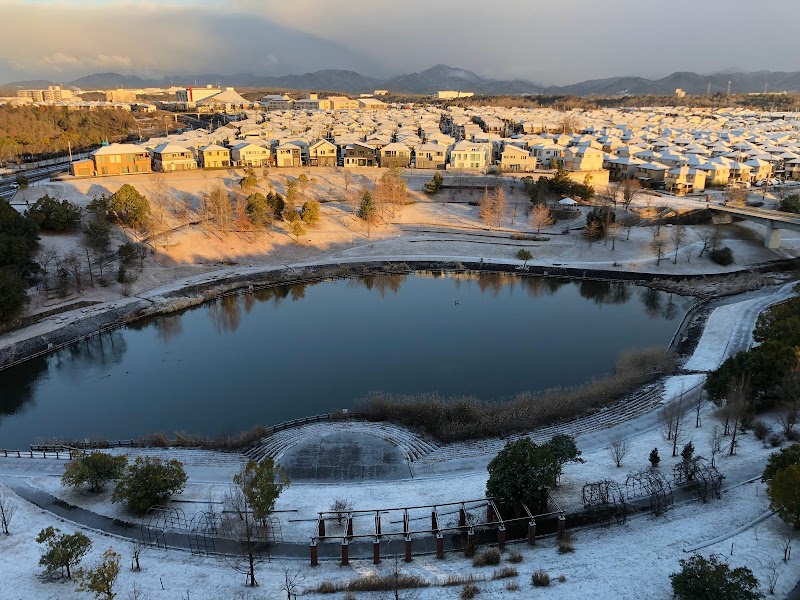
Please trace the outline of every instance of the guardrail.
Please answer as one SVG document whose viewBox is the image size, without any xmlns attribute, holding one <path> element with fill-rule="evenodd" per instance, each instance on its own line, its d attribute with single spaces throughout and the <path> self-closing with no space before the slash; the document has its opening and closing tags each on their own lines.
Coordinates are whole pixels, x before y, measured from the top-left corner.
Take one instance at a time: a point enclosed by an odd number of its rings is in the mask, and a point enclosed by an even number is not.
<svg viewBox="0 0 800 600">
<path fill-rule="evenodd" d="M 32 449 L 28 450 L 14 450 L 4 449 L 0 450 L 4 458 L 44 458 L 53 458 L 61 460 L 71 460 L 75 449 L 64 447 L 59 449 L 37 450 Z"/>
</svg>

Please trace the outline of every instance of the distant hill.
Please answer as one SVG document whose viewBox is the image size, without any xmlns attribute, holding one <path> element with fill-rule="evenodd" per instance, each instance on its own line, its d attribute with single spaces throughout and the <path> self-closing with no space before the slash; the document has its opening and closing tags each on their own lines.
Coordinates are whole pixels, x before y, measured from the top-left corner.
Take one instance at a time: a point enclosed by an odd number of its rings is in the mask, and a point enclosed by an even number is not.
<svg viewBox="0 0 800 600">
<path fill-rule="evenodd" d="M 721 73 L 702 75 L 691 72 L 676 72 L 660 79 L 653 80 L 635 76 L 623 76 L 591 80 L 564 86 L 543 86 L 523 79 L 501 80 L 486 78 L 466 69 L 439 64 L 419 73 L 405 74 L 386 79 L 368 77 L 354 71 L 328 69 L 300 75 L 266 76 L 241 73 L 230 75 L 213 74 L 165 76 L 161 79 L 148 79 L 115 73 L 100 73 L 88 75 L 63 84 L 85 90 L 92 89 L 162 87 L 174 85 L 213 85 L 294 90 L 327 90 L 345 93 L 363 93 L 385 88 L 392 92 L 430 95 L 439 90 L 471 91 L 479 95 L 532 94 L 591 96 L 611 96 L 625 94 L 672 95 L 677 87 L 689 94 L 705 94 L 710 87 L 711 93 L 726 92 L 729 81 L 731 93 L 750 93 L 768 91 L 800 92 L 800 72 L 772 72 L 768 71 Z M 0 87 L 6 89 L 19 87 L 28 88 L 45 87 L 53 83 L 45 80 L 11 82 Z"/>
</svg>

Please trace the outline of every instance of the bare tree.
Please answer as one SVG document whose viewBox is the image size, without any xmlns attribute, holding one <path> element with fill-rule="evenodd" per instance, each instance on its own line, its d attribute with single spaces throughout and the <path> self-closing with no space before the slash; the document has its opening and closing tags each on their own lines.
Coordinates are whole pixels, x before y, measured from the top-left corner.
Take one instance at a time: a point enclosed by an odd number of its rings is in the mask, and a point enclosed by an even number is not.
<svg viewBox="0 0 800 600">
<path fill-rule="evenodd" d="M 7 494 L 0 489 L 0 524 L 2 527 L 2 532 L 6 535 L 10 535 L 10 531 L 9 528 L 17 507 L 15 501 Z"/>
<path fill-rule="evenodd" d="M 614 221 L 609 223 L 606 227 L 606 235 L 612 242 L 612 251 L 614 251 L 616 242 L 620 234 L 622 226 L 619 222 Z"/>
<path fill-rule="evenodd" d="M 711 455 L 711 466 L 715 468 L 715 456 L 721 453 L 722 432 L 720 432 L 718 427 L 715 426 L 708 439 L 710 453 Z"/>
<path fill-rule="evenodd" d="M 641 183 L 635 179 L 626 179 L 621 182 L 621 193 L 623 208 L 627 211 L 629 210 L 632 203 L 642 192 Z"/>
<path fill-rule="evenodd" d="M 768 591 L 770 595 L 774 595 L 776 585 L 779 577 L 778 570 L 778 564 L 775 560 L 770 560 L 767 564 L 765 569 L 767 574 L 767 583 Z"/>
<path fill-rule="evenodd" d="M 530 215 L 530 222 L 532 226 L 536 228 L 537 233 L 540 233 L 542 227 L 548 227 L 554 223 L 554 219 L 551 210 L 543 203 L 538 203 L 533 206 Z"/>
<path fill-rule="evenodd" d="M 672 457 L 677 456 L 677 450 L 679 442 L 683 435 L 683 422 L 684 418 L 683 395 L 682 391 L 680 397 L 667 404 L 659 413 L 659 421 L 662 427 L 662 434 L 665 439 L 672 442 Z"/>
<path fill-rule="evenodd" d="M 685 239 L 686 235 L 686 226 L 680 223 L 676 223 L 673 227 L 671 231 L 671 238 L 675 248 L 674 261 L 672 263 L 677 264 L 678 253 L 681 245 Z"/>
<path fill-rule="evenodd" d="M 787 535 L 782 541 L 783 543 L 783 559 L 784 563 L 788 562 L 791 558 L 791 554 L 793 538 Z"/>
<path fill-rule="evenodd" d="M 230 491 L 226 494 L 225 501 L 228 510 L 223 526 L 227 536 L 234 541 L 238 553 L 226 557 L 228 564 L 237 572 L 246 575 L 246 585 L 252 587 L 258 586 L 255 574 L 256 566 L 264 561 L 264 554 L 268 547 L 264 529 L 257 522 L 253 515 L 242 486 L 231 486 Z"/>
<path fill-rule="evenodd" d="M 132 542 L 132 546 L 131 551 L 132 551 L 131 560 L 131 570 L 135 572 L 141 571 L 140 560 L 141 554 L 145 547 L 144 541 L 139 540 L 135 540 Z"/>
<path fill-rule="evenodd" d="M 609 448 L 611 456 L 615 463 L 616 467 L 621 467 L 624 458 L 627 454 L 629 450 L 629 443 L 627 439 L 620 437 L 614 437 Z"/>
<path fill-rule="evenodd" d="M 793 372 L 785 376 L 781 383 L 779 394 L 781 400 L 778 406 L 778 414 L 777 418 L 782 428 L 784 436 L 790 440 L 795 437 L 794 428 L 797 424 L 800 413 L 800 373 Z"/>
<path fill-rule="evenodd" d="M 353 510 L 353 502 L 349 499 L 344 497 L 340 497 L 334 499 L 330 507 L 330 512 L 334 513 L 334 517 L 338 525 L 342 525 L 350 512 Z"/>
<path fill-rule="evenodd" d="M 660 262 L 663 258 L 664 249 L 666 244 L 665 240 L 661 237 L 660 233 L 659 228 L 656 227 L 652 229 L 652 240 L 650 246 L 651 250 L 655 253 L 657 260 L 657 266 L 659 266 Z"/>
<path fill-rule="evenodd" d="M 748 193 L 746 189 L 735 188 L 731 187 L 725 191 L 725 201 L 727 204 L 731 204 L 735 206 L 743 206 L 748 196 Z"/>
<path fill-rule="evenodd" d="M 742 420 L 746 413 L 749 394 L 749 383 L 745 378 L 741 378 L 729 385 L 724 404 L 715 411 L 715 416 L 723 425 L 723 436 L 731 436 L 728 452 L 731 457 L 736 453 L 737 443 L 737 436 Z"/>
<path fill-rule="evenodd" d="M 301 586 L 305 579 L 305 575 L 301 568 L 293 569 L 286 567 L 284 569 L 284 581 L 281 589 L 287 593 L 287 600 L 295 600 L 301 591 Z"/>
<path fill-rule="evenodd" d="M 493 219 L 494 225 L 498 227 L 502 225 L 505 213 L 507 201 L 505 192 L 501 184 L 494 189 L 493 195 Z"/>
<path fill-rule="evenodd" d="M 72 250 L 64 256 L 63 264 L 73 276 L 78 291 L 82 291 L 82 279 L 81 275 L 82 271 L 82 262 L 80 257 L 75 250 Z"/>
</svg>

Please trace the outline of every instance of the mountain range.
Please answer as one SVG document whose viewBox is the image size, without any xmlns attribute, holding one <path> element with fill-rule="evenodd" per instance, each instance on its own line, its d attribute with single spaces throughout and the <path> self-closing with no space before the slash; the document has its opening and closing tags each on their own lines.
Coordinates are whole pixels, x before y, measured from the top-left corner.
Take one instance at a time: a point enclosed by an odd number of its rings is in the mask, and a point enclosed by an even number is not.
<svg viewBox="0 0 800 600">
<path fill-rule="evenodd" d="M 391 93 L 434 94 L 439 90 L 471 91 L 478 95 L 501 95 L 534 94 L 583 96 L 644 95 L 672 95 L 678 87 L 688 94 L 725 93 L 730 83 L 730 93 L 783 92 L 800 91 L 800 72 L 774 72 L 768 71 L 725 73 L 702 75 L 691 72 L 676 72 L 660 79 L 653 80 L 635 76 L 623 76 L 592 80 L 564 86 L 543 86 L 524 79 L 498 80 L 483 77 L 469 70 L 440 64 L 421 72 L 401 75 L 386 79 L 369 77 L 353 71 L 327 69 L 301 75 L 262 76 L 245 73 L 231 75 L 209 74 L 178 76 L 166 76 L 161 79 L 149 79 L 115 73 L 96 73 L 61 84 L 83 90 L 96 89 L 163 87 L 174 85 L 213 85 L 291 90 L 321 90 L 348 93 L 366 93 L 378 89 L 388 89 Z M 54 83 L 46 80 L 11 81 L 0 88 L 27 88 L 42 87 Z"/>
</svg>

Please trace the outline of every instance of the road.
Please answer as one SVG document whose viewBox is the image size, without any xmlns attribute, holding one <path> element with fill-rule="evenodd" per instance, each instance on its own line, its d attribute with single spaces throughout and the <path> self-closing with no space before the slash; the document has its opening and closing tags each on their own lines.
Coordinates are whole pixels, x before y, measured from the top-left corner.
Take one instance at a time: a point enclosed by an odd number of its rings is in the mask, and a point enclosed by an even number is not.
<svg viewBox="0 0 800 600">
<path fill-rule="evenodd" d="M 65 164 L 43 167 L 23 173 L 30 183 L 47 179 L 56 173 L 67 172 L 69 169 L 69 163 Z M 10 201 L 16 193 L 17 189 L 13 186 L 16 182 L 16 175 L 10 177 L 6 177 L 0 180 L 0 197 Z"/>
</svg>

